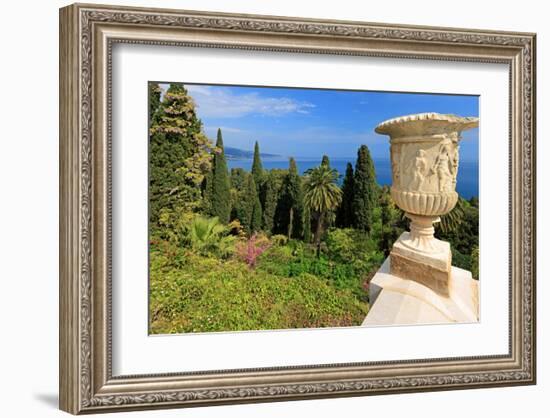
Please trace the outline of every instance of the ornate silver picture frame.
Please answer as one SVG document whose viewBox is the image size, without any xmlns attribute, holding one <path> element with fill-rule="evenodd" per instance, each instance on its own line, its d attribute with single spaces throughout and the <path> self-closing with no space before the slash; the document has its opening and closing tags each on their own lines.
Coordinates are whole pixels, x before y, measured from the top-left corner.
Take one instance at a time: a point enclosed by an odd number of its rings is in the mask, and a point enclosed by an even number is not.
<svg viewBox="0 0 550 418">
<path fill-rule="evenodd" d="M 75 414 L 160 408 L 304 399 L 534 384 L 536 376 L 535 247 L 536 238 L 535 219 L 535 34 L 319 20 L 294 18 L 76 4 L 60 9 L 60 388 L 60 409 Z M 291 366 L 275 365 L 269 368 L 163 373 L 134 376 L 112 375 L 112 275 L 111 220 L 112 48 L 117 43 L 203 48 L 227 48 L 239 50 L 358 56 L 505 64 L 509 72 L 509 190 L 509 231 L 509 266 L 509 311 L 508 354 L 388 361 Z"/>
</svg>

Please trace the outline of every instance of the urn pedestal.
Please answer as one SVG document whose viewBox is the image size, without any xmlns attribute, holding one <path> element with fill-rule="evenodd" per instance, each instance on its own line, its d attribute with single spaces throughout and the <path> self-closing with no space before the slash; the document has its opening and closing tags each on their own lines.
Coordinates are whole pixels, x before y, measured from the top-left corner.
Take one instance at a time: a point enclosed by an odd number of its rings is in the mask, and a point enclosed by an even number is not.
<svg viewBox="0 0 550 418">
<path fill-rule="evenodd" d="M 434 223 L 438 222 L 441 216 L 451 211 L 457 203 L 458 195 L 455 190 L 459 163 L 459 143 L 462 131 L 478 126 L 478 119 L 431 113 L 424 113 L 390 119 L 378 125 L 375 129 L 376 133 L 389 135 L 392 171 L 391 195 L 396 205 L 402 209 L 410 220 L 410 232 L 404 232 L 394 244 L 390 256 L 390 274 L 419 282 L 439 294 L 448 296 L 452 257 L 449 243 L 434 238 Z"/>
</svg>

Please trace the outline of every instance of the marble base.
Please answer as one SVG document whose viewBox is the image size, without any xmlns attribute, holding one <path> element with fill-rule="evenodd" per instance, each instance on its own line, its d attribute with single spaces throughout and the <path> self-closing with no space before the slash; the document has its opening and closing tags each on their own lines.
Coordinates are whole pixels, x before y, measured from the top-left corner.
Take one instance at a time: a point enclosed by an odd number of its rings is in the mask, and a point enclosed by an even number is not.
<svg viewBox="0 0 550 418">
<path fill-rule="evenodd" d="M 443 295 L 418 281 L 401 278 L 390 273 L 390 259 L 387 258 L 370 283 L 369 287 L 371 308 L 362 325 L 367 326 L 433 324 L 458 323 L 474 323 L 479 321 L 478 281 L 473 279 L 470 272 L 452 266 L 448 284 L 448 295 Z"/>
<path fill-rule="evenodd" d="M 430 288 L 437 293 L 445 296 L 449 296 L 449 282 L 451 275 L 451 257 L 450 243 L 430 237 L 430 251 L 422 251 L 415 247 L 415 242 L 411 237 L 410 232 L 404 232 L 394 244 L 390 256 L 390 273 L 395 276 L 415 281 Z"/>
</svg>

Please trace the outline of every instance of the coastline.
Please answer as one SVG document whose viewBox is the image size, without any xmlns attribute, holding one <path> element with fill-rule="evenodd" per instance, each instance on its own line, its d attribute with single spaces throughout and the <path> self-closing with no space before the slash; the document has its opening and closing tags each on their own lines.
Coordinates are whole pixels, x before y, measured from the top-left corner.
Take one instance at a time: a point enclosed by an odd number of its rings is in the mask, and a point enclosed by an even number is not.
<svg viewBox="0 0 550 418">
<path fill-rule="evenodd" d="M 479 197 L 479 166 L 477 161 L 465 160 L 467 161 L 460 161 L 458 172 L 458 177 L 456 189 L 460 196 L 467 200 L 473 197 Z M 391 185 L 391 169 L 389 159 L 373 158 L 373 162 L 376 170 L 377 183 L 382 186 L 387 185 Z M 282 157 L 278 158 L 266 158 L 262 159 L 264 169 L 268 170 L 275 169 L 284 169 L 288 168 L 288 158 Z M 331 166 L 339 172 L 340 176 L 339 181 L 340 185 L 345 173 L 346 165 L 349 161 L 354 167 L 355 163 L 355 157 L 347 158 L 335 158 L 330 160 Z M 250 172 L 252 164 L 252 159 L 244 158 L 227 159 L 227 164 L 229 169 L 236 168 L 242 168 Z M 301 158 L 295 160 L 300 174 L 303 174 L 307 169 L 312 168 L 320 164 L 321 160 L 312 158 Z"/>
</svg>

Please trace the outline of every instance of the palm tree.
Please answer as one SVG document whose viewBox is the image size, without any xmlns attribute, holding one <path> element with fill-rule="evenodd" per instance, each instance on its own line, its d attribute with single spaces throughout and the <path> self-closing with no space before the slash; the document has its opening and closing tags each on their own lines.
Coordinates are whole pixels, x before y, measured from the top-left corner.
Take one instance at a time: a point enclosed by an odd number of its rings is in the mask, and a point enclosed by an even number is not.
<svg viewBox="0 0 550 418">
<path fill-rule="evenodd" d="M 323 222 L 328 212 L 336 209 L 340 204 L 342 197 L 342 192 L 337 184 L 338 174 L 336 170 L 332 169 L 327 165 L 321 165 L 305 172 L 306 176 L 304 184 L 304 202 L 314 216 L 317 224 L 314 236 L 314 241 L 317 246 L 317 254 L 319 255 L 321 238 L 323 226 Z"/>
<path fill-rule="evenodd" d="M 439 226 L 442 232 L 447 233 L 456 230 L 460 225 L 462 223 L 465 216 L 464 210 L 465 206 L 463 198 L 459 198 L 455 207 L 447 214 L 440 217 L 441 218 Z"/>
<path fill-rule="evenodd" d="M 192 247 L 200 253 L 206 255 L 211 252 L 215 252 L 221 255 L 222 257 L 228 254 L 231 250 L 232 245 L 234 241 L 234 237 L 227 235 L 228 231 L 228 228 L 220 222 L 218 217 L 209 218 L 198 215 L 194 218 L 189 229 L 189 237 Z"/>
</svg>

